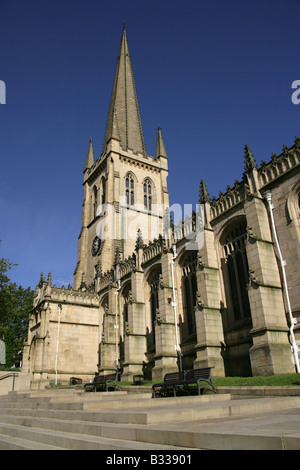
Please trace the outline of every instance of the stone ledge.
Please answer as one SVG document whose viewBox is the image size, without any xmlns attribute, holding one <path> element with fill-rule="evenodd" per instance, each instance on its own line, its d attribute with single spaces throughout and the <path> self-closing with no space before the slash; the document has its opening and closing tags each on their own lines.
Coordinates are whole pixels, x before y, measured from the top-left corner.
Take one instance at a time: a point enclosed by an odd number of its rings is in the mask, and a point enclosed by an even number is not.
<svg viewBox="0 0 300 470">
<path fill-rule="evenodd" d="M 216 387 L 218 392 L 223 394 L 224 393 L 230 393 L 234 396 L 255 396 L 259 397 L 263 396 L 267 397 L 274 396 L 300 396 L 300 386 L 237 386 L 233 387 L 219 386 L 221 387 Z"/>
<path fill-rule="evenodd" d="M 232 386 L 234 387 L 218 386 L 217 389 L 218 393 L 223 394 L 229 393 L 233 396 L 262 397 L 291 396 L 300 396 L 300 386 Z M 126 386 L 121 386 L 122 391 L 133 392 L 139 393 L 152 392 L 152 386 L 147 386 L 128 385 Z"/>
</svg>

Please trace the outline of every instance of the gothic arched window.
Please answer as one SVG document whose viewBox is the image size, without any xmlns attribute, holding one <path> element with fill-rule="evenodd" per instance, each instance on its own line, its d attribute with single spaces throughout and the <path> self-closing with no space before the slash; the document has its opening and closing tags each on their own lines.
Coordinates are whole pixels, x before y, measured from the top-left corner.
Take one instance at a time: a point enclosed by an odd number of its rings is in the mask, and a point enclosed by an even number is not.
<svg viewBox="0 0 300 470">
<path fill-rule="evenodd" d="M 151 211 L 152 207 L 152 187 L 151 183 L 149 179 L 146 179 L 144 183 L 143 184 L 144 204 L 145 209 L 146 209 L 149 211 Z"/>
<path fill-rule="evenodd" d="M 128 326 L 128 305 L 130 301 L 130 293 L 131 293 L 130 289 L 130 285 L 124 290 L 123 295 L 123 331 L 125 335 L 126 331 L 126 330 Z"/>
<path fill-rule="evenodd" d="M 131 286 L 129 285 L 131 284 L 127 285 L 123 291 L 121 298 L 122 306 L 121 314 L 122 322 L 122 326 L 120 332 L 120 358 L 122 362 L 124 359 L 125 352 L 124 347 L 124 339 L 127 333 L 129 326 L 128 321 L 129 323 L 128 312 L 128 306 L 130 302 Z"/>
<path fill-rule="evenodd" d="M 104 204 L 106 201 L 106 182 L 105 177 L 102 177 L 101 182 L 102 183 L 101 186 L 101 204 Z"/>
<path fill-rule="evenodd" d="M 157 315 L 159 312 L 159 289 L 160 275 L 161 271 L 159 270 L 154 273 L 149 279 L 150 293 L 150 307 L 151 329 L 151 333 L 148 342 L 148 349 L 155 346 L 155 326 Z"/>
<path fill-rule="evenodd" d="M 134 205 L 134 180 L 132 175 L 127 175 L 125 181 L 125 185 L 126 203 L 128 205 Z"/>
<path fill-rule="evenodd" d="M 231 229 L 222 243 L 226 268 L 227 266 L 227 284 L 229 287 L 229 295 L 233 312 L 234 320 L 240 320 L 251 316 L 250 307 L 247 290 L 248 272 L 248 264 L 245 245 L 246 236 L 246 222 L 235 225 L 232 229 Z"/>
<path fill-rule="evenodd" d="M 94 186 L 93 191 L 93 218 L 95 218 L 97 214 L 98 198 L 98 190 L 96 186 Z"/>
<path fill-rule="evenodd" d="M 182 281 L 184 296 L 184 321 L 186 324 L 185 335 L 191 335 L 195 334 L 196 330 L 195 317 L 195 313 L 194 309 L 196 304 L 197 286 L 196 272 L 197 258 L 197 253 L 192 251 L 188 255 L 185 260 L 182 269 L 183 273 L 183 277 Z"/>
</svg>

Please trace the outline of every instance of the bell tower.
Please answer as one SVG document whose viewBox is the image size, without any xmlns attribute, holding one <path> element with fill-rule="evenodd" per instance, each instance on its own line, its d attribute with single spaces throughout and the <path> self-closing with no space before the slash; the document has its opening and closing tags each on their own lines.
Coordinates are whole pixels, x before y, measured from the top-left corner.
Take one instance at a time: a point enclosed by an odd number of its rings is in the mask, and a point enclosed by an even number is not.
<svg viewBox="0 0 300 470">
<path fill-rule="evenodd" d="M 77 264 L 74 274 L 74 289 L 78 288 L 82 285 L 88 286 L 92 284 L 96 275 L 107 271 L 112 268 L 117 250 L 123 260 L 132 255 L 135 248 L 137 231 L 141 230 L 145 243 L 158 237 L 162 232 L 164 209 L 170 205 L 167 186 L 168 159 L 161 131 L 158 127 L 155 157 L 148 155 L 146 149 L 127 37 L 125 27 L 123 29 L 119 50 L 101 156 L 95 162 L 92 141 L 90 140 L 84 171 L 84 196 L 82 214 L 82 225 L 78 241 L 78 255 Z"/>
</svg>

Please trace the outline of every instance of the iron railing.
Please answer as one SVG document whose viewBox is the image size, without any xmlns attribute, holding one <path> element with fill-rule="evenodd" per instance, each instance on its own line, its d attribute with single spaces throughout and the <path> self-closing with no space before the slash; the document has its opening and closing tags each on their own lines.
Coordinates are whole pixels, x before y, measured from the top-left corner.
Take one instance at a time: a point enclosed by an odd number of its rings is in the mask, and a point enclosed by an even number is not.
<svg viewBox="0 0 300 470">
<path fill-rule="evenodd" d="M 13 377 L 12 390 L 13 391 L 14 391 L 15 381 L 15 377 L 19 376 L 18 375 L 17 373 L 9 373 L 7 374 L 6 374 L 2 376 L 0 376 L 0 381 L 10 377 Z"/>
</svg>

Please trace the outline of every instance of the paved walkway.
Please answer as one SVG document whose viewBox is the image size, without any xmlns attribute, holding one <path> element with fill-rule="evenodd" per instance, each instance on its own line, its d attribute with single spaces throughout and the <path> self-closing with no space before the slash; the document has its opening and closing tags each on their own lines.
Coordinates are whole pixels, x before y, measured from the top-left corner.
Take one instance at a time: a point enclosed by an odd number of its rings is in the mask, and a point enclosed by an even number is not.
<svg viewBox="0 0 300 470">
<path fill-rule="evenodd" d="M 186 437 L 186 445 L 207 449 L 238 450 L 300 450 L 300 408 L 292 408 L 292 409 L 272 411 L 264 413 L 223 418 L 180 423 L 180 427 L 183 433 Z M 178 425 L 170 424 L 166 426 L 160 425 L 160 432 L 164 428 L 166 432 L 171 433 L 178 429 Z"/>
</svg>

